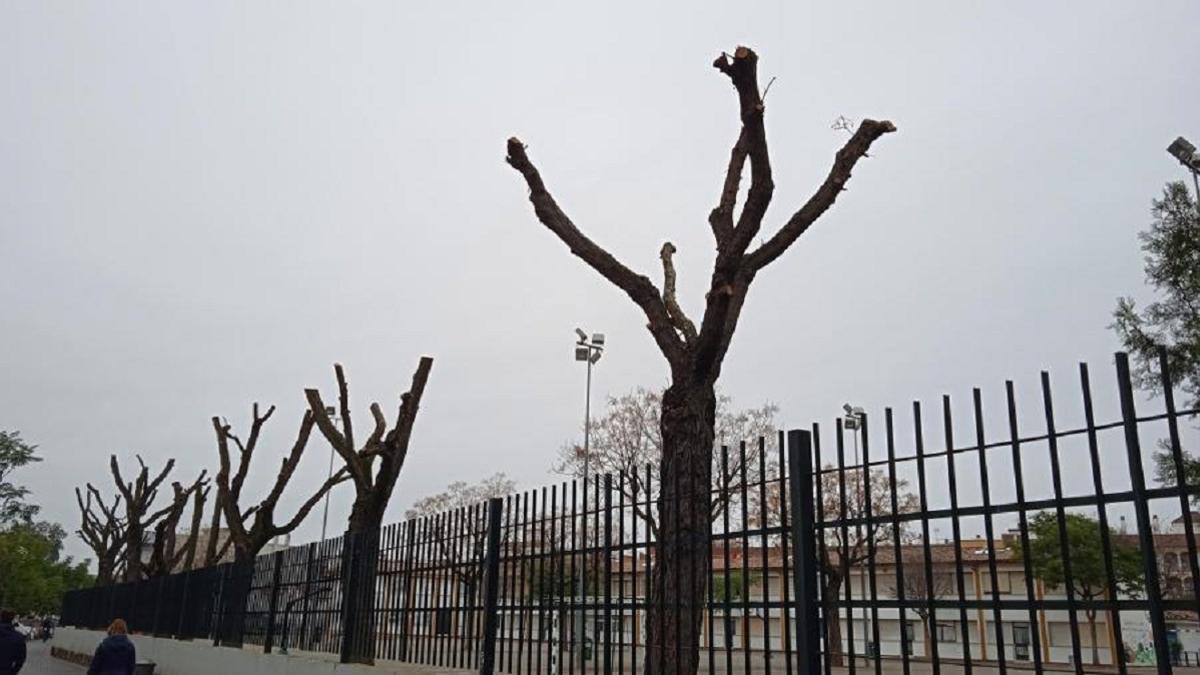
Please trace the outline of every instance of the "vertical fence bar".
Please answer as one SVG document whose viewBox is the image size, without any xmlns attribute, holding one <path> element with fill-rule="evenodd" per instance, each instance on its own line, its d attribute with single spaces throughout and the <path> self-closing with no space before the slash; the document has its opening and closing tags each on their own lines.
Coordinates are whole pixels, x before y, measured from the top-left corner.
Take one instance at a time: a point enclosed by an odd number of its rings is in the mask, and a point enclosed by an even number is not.
<svg viewBox="0 0 1200 675">
<path fill-rule="evenodd" d="M 270 596 L 268 606 L 267 623 L 263 649 L 264 653 L 271 653 L 275 635 L 275 623 L 280 591 L 282 564 L 284 551 L 280 550 L 273 553 L 273 569 Z"/>
<path fill-rule="evenodd" d="M 778 504 L 780 521 L 780 529 L 782 572 L 780 585 L 782 601 L 781 607 L 782 633 L 785 670 L 785 675 L 793 675 L 790 600 L 789 586 L 791 581 L 789 540 L 791 537 L 788 494 L 785 474 L 788 470 L 785 431 L 780 430 L 777 435 L 778 465 L 778 475 L 775 487 L 779 496 Z M 820 646 L 810 645 L 819 651 Z M 815 596 L 811 600 L 817 602 Z"/>
<path fill-rule="evenodd" d="M 604 568 L 605 587 L 604 591 L 605 649 L 603 664 L 605 675 L 612 675 L 612 661 L 611 657 L 612 645 L 612 615 L 611 611 L 612 603 L 611 589 L 612 583 L 612 473 L 605 473 L 604 478 Z"/>
<path fill-rule="evenodd" d="M 1064 580 L 1067 596 L 1069 624 L 1072 643 L 1072 656 L 1076 673 L 1082 675 L 1083 669 L 1078 623 L 1075 585 L 1073 577 L 1065 509 L 1063 505 L 1063 491 L 1058 442 L 1058 433 L 1056 428 L 1049 373 L 1044 370 L 1041 374 L 1041 381 L 1048 442 L 1051 464 L 1051 473 L 1057 517 L 1057 524 Z"/>
<path fill-rule="evenodd" d="M 750 527 L 748 516 L 748 490 L 746 445 L 743 440 L 739 445 L 739 481 L 741 520 L 741 569 L 739 598 L 741 606 L 741 615 L 743 666 L 744 675 L 750 675 L 751 669 L 751 650 L 749 594 L 750 578 L 749 564 L 750 544 L 748 532 Z"/>
<path fill-rule="evenodd" d="M 899 517 L 898 479 L 897 481 L 893 410 L 885 408 L 885 433 L 891 517 L 893 554 L 895 561 L 894 580 L 898 605 L 898 616 L 901 644 L 902 675 L 910 675 L 911 669 L 909 654 L 912 637 L 907 630 L 906 597 L 903 554 L 901 543 L 901 524 Z"/>
<path fill-rule="evenodd" d="M 868 658 L 874 657 L 874 675 L 882 675 L 882 663 L 880 649 L 880 643 L 876 565 L 877 552 L 874 531 L 877 525 L 873 511 L 872 485 L 870 471 L 868 421 L 867 415 L 864 411 L 859 417 L 859 429 L 855 432 L 861 437 L 862 455 L 862 463 L 860 468 L 863 484 L 864 523 L 863 527 L 867 541 L 867 576 L 871 607 L 871 639 L 875 651 L 873 655 L 870 648 L 863 650 Z M 866 629 L 864 625 L 864 641 L 866 637 Z M 862 579 L 860 575 L 860 590 L 862 587 Z"/>
<path fill-rule="evenodd" d="M 760 594 L 762 601 L 761 607 L 763 619 L 763 664 L 767 675 L 771 675 L 771 619 L 769 549 L 768 528 L 769 524 L 767 494 L 766 447 L 765 438 L 759 436 L 757 456 L 758 460 L 758 498 L 759 502 L 758 525 L 760 532 L 760 572 L 762 580 Z"/>
<path fill-rule="evenodd" d="M 844 429 L 843 420 L 839 417 L 836 421 L 836 442 L 839 510 L 838 515 L 840 534 L 839 566 L 841 578 L 841 582 L 845 589 L 846 627 L 846 640 L 848 644 L 849 658 L 848 671 L 850 675 L 855 675 L 857 667 L 852 591 L 853 583 L 849 576 L 852 566 L 851 556 L 860 543 L 856 538 L 854 549 L 850 545 L 849 527 L 846 521 L 853 517 L 848 506 L 845 477 L 845 464 Z M 832 621 L 840 628 L 841 608 L 834 596 L 832 605 L 835 611 Z M 844 656 L 844 651 L 838 656 Z"/>
<path fill-rule="evenodd" d="M 995 636 L 995 648 L 999 669 L 999 675 L 1005 675 L 1007 671 L 1002 615 L 995 548 L 995 538 L 990 491 L 990 481 L 985 443 L 982 403 L 982 392 L 976 387 L 973 391 L 973 409 L 979 465 L 987 551 L 987 564 L 990 581 L 990 589 Z"/>
<path fill-rule="evenodd" d="M 721 496 L 724 506 L 722 510 L 723 555 L 722 584 L 723 591 L 722 608 L 722 638 L 725 650 L 725 669 L 726 675 L 731 675 L 733 666 L 732 661 L 733 644 L 731 635 L 732 619 L 730 614 L 731 598 L 731 591 L 730 570 L 731 566 L 730 543 L 730 502 L 728 456 L 728 446 L 722 444 L 720 461 L 721 467 Z"/>
<path fill-rule="evenodd" d="M 964 575 L 965 571 L 962 554 L 961 524 L 958 514 L 959 510 L 953 434 L 950 397 L 946 394 L 943 398 L 943 422 L 947 464 L 947 476 L 950 501 L 952 537 L 956 569 L 955 573 L 961 631 L 961 639 L 964 662 L 964 674 L 970 675 L 972 671 L 972 662 L 971 645 L 969 632 L 970 626 L 966 605 L 965 580 Z"/>
<path fill-rule="evenodd" d="M 1026 600 L 1032 656 L 1035 672 L 1042 673 L 1042 660 L 1041 627 L 1038 620 L 1038 612 L 1035 605 L 1034 582 L 1034 573 L 1031 560 L 1028 521 L 1025 506 L 1026 498 L 1025 494 L 1018 420 L 1013 381 L 1007 380 L 1005 386 L 1009 429 L 1014 477 L 1018 519 L 1019 539 L 1021 546 L 1024 582 L 1026 589 Z"/>
<path fill-rule="evenodd" d="M 488 501 L 487 522 L 487 544 L 484 567 L 484 595 L 483 599 L 484 619 L 482 642 L 479 663 L 479 675 L 492 675 L 495 668 L 495 658 L 498 616 L 500 545 L 500 531 L 502 524 L 501 516 L 503 501 L 497 497 Z"/>
<path fill-rule="evenodd" d="M 925 608 L 926 614 L 924 630 L 933 637 L 928 642 L 929 653 L 925 655 L 930 661 L 933 675 L 940 675 L 940 664 L 937 629 L 937 618 L 934 594 L 935 584 L 932 563 L 932 551 L 930 540 L 928 496 L 922 415 L 920 401 L 913 401 L 914 439 L 918 480 L 918 494 L 921 517 L 923 568 L 925 583 Z"/>
<path fill-rule="evenodd" d="M 1169 652 L 1157 561 L 1155 553 L 1152 526 L 1146 489 L 1137 417 L 1127 355 L 1123 353 L 1116 353 L 1116 364 L 1118 383 L 1130 477 L 1134 500 L 1135 515 L 1137 520 L 1140 552 L 1142 556 L 1145 587 L 1149 608 L 1158 675 L 1172 675 Z"/>
<path fill-rule="evenodd" d="M 1116 581 L 1109 525 L 1108 521 L 1094 412 L 1087 365 L 1082 362 L 1079 366 L 1090 460 L 1092 469 L 1093 487 L 1097 500 L 1097 511 L 1105 575 L 1110 605 L 1108 615 L 1110 626 L 1114 634 L 1121 642 L 1115 653 L 1109 657 L 1117 663 L 1120 675 L 1125 675 L 1127 671 L 1117 594 L 1118 588 Z"/>
<path fill-rule="evenodd" d="M 788 470 L 791 496 L 790 507 L 791 534 L 793 541 L 793 581 L 797 606 L 795 615 L 796 651 L 801 660 L 796 672 L 813 675 L 821 670 L 821 650 L 818 629 L 819 614 L 817 580 L 818 557 L 812 508 L 814 503 L 813 480 L 812 437 L 808 431 L 792 430 L 788 432 Z"/>
</svg>

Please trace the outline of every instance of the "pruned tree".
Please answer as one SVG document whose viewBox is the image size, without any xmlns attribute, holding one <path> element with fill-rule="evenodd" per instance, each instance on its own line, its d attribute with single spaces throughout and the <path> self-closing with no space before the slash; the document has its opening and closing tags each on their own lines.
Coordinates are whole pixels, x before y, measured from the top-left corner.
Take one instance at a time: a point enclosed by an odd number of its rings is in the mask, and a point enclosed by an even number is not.
<svg viewBox="0 0 1200 675">
<path fill-rule="evenodd" d="M 625 481 L 614 481 L 614 486 L 625 494 L 638 518 L 646 522 L 652 533 L 658 534 L 658 513 L 652 505 L 659 494 L 659 483 L 653 480 L 647 485 L 645 466 L 658 466 L 661 461 L 663 445 L 660 425 L 662 399 L 660 391 L 639 387 L 632 392 L 608 399 L 607 409 L 602 416 L 591 421 L 589 450 L 585 453 L 582 445 L 574 444 L 562 447 L 554 469 L 557 473 L 582 479 L 586 463 L 591 475 L 624 473 Z M 716 400 L 714 439 L 715 446 L 711 454 L 714 497 L 711 507 L 711 519 L 718 519 L 745 483 L 753 487 L 760 479 L 758 438 L 773 438 L 778 407 L 770 402 L 759 407 L 740 410 L 733 409 L 732 397 L 718 393 Z M 722 468 L 721 445 L 729 448 L 728 459 Z M 746 445 L 745 464 L 739 447 L 743 441 Z"/>
<path fill-rule="evenodd" d="M 125 536 L 122 577 L 124 581 L 140 581 L 144 575 L 142 556 L 142 549 L 146 532 L 170 511 L 171 506 L 154 512 L 151 509 L 157 496 L 159 487 L 174 467 L 174 459 L 170 459 L 159 474 L 151 479 L 149 469 L 140 456 L 135 456 L 140 468 L 136 479 L 126 482 L 122 476 L 117 458 L 114 454 L 110 458 L 110 469 L 125 504 Z"/>
<path fill-rule="evenodd" d="M 276 508 L 284 490 L 296 471 L 308 442 L 314 424 L 313 415 L 308 410 L 304 414 L 296 440 L 283 460 L 273 486 L 266 496 L 256 504 L 248 508 L 242 509 L 244 483 L 248 474 L 252 458 L 258 445 L 262 428 L 276 410 L 273 405 L 262 415 L 256 402 L 252 408 L 251 430 L 245 442 L 231 431 L 230 425 L 219 417 L 212 417 L 212 424 L 216 434 L 220 465 L 216 480 L 218 491 L 218 504 L 222 509 L 236 561 L 251 561 L 271 540 L 290 533 L 298 527 L 316 504 L 334 487 L 347 479 L 347 471 L 340 470 L 326 480 L 321 487 L 304 501 L 291 519 L 281 523 L 276 523 Z M 232 468 L 231 441 L 238 451 L 238 462 L 236 470 Z"/>
<path fill-rule="evenodd" d="M 154 544 L 147 567 L 147 577 L 163 576 L 170 574 L 183 564 L 183 570 L 190 570 L 194 560 L 194 554 L 197 540 L 200 534 L 199 527 L 208 490 L 206 477 L 207 471 L 203 471 L 194 483 L 185 488 L 178 481 L 172 484 L 173 498 L 168 511 L 155 527 Z M 192 504 L 191 530 L 181 546 L 178 541 L 178 527 L 190 500 Z"/>
<path fill-rule="evenodd" d="M 121 496 L 114 496 L 112 506 L 107 505 L 99 491 L 89 482 L 86 486 L 86 495 L 77 487 L 75 492 L 80 510 L 81 520 L 80 528 L 77 533 L 94 553 L 97 561 L 96 585 L 102 586 L 114 583 L 118 557 L 125 543 L 124 522 L 117 512 L 120 506 Z"/>
<path fill-rule="evenodd" d="M 342 425 L 340 431 L 330 417 L 322 400 L 319 390 L 311 388 L 305 390 L 310 412 L 322 434 L 345 463 L 347 471 L 355 486 L 356 496 L 349 518 L 348 531 L 354 533 L 373 531 L 380 527 L 396 483 L 404 464 L 420 403 L 433 362 L 431 357 L 422 357 L 413 376 L 410 389 L 402 395 L 396 421 L 392 429 L 388 431 L 386 419 L 378 403 L 371 403 L 370 410 L 374 423 L 372 431 L 360 447 L 356 445 L 348 397 L 348 385 L 341 364 L 335 364 L 335 373 L 338 385 L 339 412 Z"/>
<path fill-rule="evenodd" d="M 386 419 L 378 403 L 371 403 L 370 410 L 374 423 L 373 430 L 360 447 L 356 444 L 349 402 L 348 385 L 341 364 L 335 364 L 335 374 L 338 385 L 339 412 L 342 425 L 340 430 L 334 425 L 317 389 L 306 389 L 309 410 L 322 434 L 345 463 L 345 469 L 354 483 L 356 495 L 348 521 L 347 535 L 359 550 L 355 554 L 363 561 L 353 584 L 363 580 L 374 583 L 377 560 L 378 533 L 396 484 L 406 459 L 412 432 L 433 361 L 431 357 L 421 357 L 408 391 L 402 394 L 396 421 L 392 429 L 388 432 Z M 361 604 L 353 613 L 364 618 L 369 625 L 355 629 L 356 637 L 348 649 L 350 661 L 369 664 L 373 663 L 375 631 L 373 626 L 375 595 L 373 589 L 355 589 L 346 594 L 348 603 L 352 593 L 362 599 Z M 348 605 L 343 611 L 350 613 Z"/>
<path fill-rule="evenodd" d="M 773 235 L 754 247 L 775 188 L 764 125 L 765 106 L 758 81 L 758 56 L 751 48 L 738 47 L 732 55 L 723 53 L 712 63 L 735 86 L 742 128 L 732 149 L 718 203 L 708 216 L 717 251 L 699 327 L 686 316 L 675 295 L 674 245 L 665 243 L 660 252 L 665 282 L 661 291 L 646 277 L 631 269 L 579 230 L 554 199 L 520 139 L 507 140 L 507 163 L 524 177 L 537 218 L 577 256 L 630 297 L 648 319 L 647 327 L 670 368 L 671 383 L 663 395 L 660 425 L 663 441 L 660 508 L 660 543 L 653 570 L 653 596 L 650 603 L 647 668 L 689 674 L 697 672 L 711 520 L 712 450 L 714 443 L 716 384 L 751 285 L 758 273 L 778 258 L 832 206 L 849 179 L 853 169 L 878 138 L 896 129 L 890 121 L 863 120 L 835 157 L 831 171 L 815 192 Z M 741 213 L 734 215 L 743 170 L 748 161 L 752 178 Z"/>
</svg>

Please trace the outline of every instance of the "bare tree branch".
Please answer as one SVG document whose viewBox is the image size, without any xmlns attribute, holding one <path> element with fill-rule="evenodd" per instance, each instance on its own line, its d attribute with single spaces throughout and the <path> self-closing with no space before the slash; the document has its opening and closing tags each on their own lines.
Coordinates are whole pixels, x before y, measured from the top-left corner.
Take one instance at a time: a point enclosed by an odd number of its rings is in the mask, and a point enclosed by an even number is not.
<svg viewBox="0 0 1200 675">
<path fill-rule="evenodd" d="M 674 326 L 683 336 L 686 342 L 690 343 L 696 340 L 697 335 L 695 326 L 687 317 L 678 303 L 676 295 L 676 274 L 672 260 L 673 255 L 677 250 L 671 242 L 664 242 L 660 254 L 664 271 L 664 283 L 662 295 L 668 316 Z"/>
<path fill-rule="evenodd" d="M 546 187 L 538 171 L 528 157 L 524 144 L 514 136 L 507 141 L 507 163 L 523 175 L 530 192 L 529 198 L 540 221 L 571 249 L 573 253 L 628 295 L 644 312 L 650 323 L 648 328 L 663 352 L 670 359 L 683 357 L 683 347 L 674 331 L 657 289 L 647 277 L 635 273 L 580 231 L 561 209 Z"/>
</svg>

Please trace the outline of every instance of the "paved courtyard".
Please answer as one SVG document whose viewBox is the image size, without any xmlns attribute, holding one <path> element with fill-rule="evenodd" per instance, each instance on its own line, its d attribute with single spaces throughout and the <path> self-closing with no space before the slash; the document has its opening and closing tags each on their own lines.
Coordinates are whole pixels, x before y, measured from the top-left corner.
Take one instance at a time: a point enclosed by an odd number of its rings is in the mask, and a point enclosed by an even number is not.
<svg viewBox="0 0 1200 675">
<path fill-rule="evenodd" d="M 28 644 L 28 658 L 25 666 L 21 671 L 21 675 L 77 675 L 86 672 L 85 668 L 51 657 L 50 648 L 53 644 L 53 640 L 47 643 L 35 641 Z"/>
</svg>

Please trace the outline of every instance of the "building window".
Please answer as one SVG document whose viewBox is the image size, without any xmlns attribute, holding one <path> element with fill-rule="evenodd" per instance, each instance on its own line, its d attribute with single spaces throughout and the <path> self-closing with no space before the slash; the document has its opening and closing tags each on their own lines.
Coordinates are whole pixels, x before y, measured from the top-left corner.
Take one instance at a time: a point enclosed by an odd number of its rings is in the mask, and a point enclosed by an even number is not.
<svg viewBox="0 0 1200 675">
<path fill-rule="evenodd" d="M 913 621 L 905 621 L 902 625 L 902 638 L 904 653 L 908 655 L 913 655 L 913 645 L 917 631 L 917 622 Z"/>
<path fill-rule="evenodd" d="M 957 642 L 957 626 L 952 623 L 938 623 L 936 626 L 936 638 L 938 642 L 945 642 L 950 643 Z"/>
</svg>

